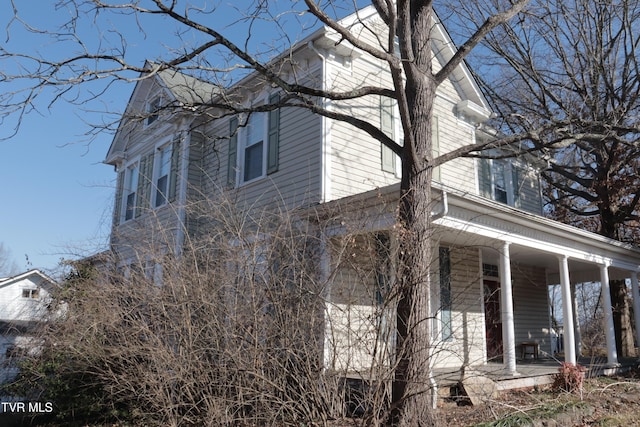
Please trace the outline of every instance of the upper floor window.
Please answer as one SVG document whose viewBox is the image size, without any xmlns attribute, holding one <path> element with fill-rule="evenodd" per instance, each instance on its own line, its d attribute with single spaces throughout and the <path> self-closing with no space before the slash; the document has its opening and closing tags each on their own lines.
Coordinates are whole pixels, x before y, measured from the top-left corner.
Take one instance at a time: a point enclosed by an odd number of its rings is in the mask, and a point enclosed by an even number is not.
<svg viewBox="0 0 640 427">
<path fill-rule="evenodd" d="M 135 213 L 139 175 L 139 167 L 138 163 L 134 163 L 125 170 L 125 177 L 124 200 L 125 212 L 124 217 L 125 221 L 133 218 Z"/>
<path fill-rule="evenodd" d="M 166 144 L 157 149 L 142 156 L 124 167 L 119 173 L 114 214 L 114 223 L 118 223 L 138 217 L 151 208 L 160 207 L 174 200 L 176 196 L 179 158 L 179 148 L 180 140 L 176 139 L 173 143 Z"/>
<path fill-rule="evenodd" d="M 243 151 L 244 162 L 243 167 L 243 181 L 246 182 L 265 175 L 264 167 L 264 163 L 266 144 L 264 144 L 265 135 L 264 134 L 264 123 L 265 117 L 264 113 L 253 113 L 248 118 L 246 126 L 246 136 Z"/>
<path fill-rule="evenodd" d="M 396 101 L 390 98 L 380 96 L 380 130 L 400 145 L 403 146 L 403 132 L 401 127 L 399 118 L 400 114 Z M 396 155 L 390 148 L 381 143 L 381 168 L 383 171 L 393 173 L 396 177 L 400 177 L 402 168 L 400 156 Z M 432 116 L 432 152 L 434 158 L 440 155 L 439 127 L 437 116 Z M 433 179 L 437 181 L 441 180 L 440 166 L 433 170 Z"/>
<path fill-rule="evenodd" d="M 267 112 L 254 112 L 248 115 L 244 126 L 239 126 L 239 120 L 235 116 L 229 120 L 229 141 L 227 182 L 229 187 L 234 187 L 239 179 L 241 183 L 249 182 L 278 171 L 279 165 L 280 108 L 276 108 Z M 279 100 L 279 95 L 275 94 L 269 97 L 269 104 L 277 104 Z"/>
<path fill-rule="evenodd" d="M 157 154 L 155 184 L 156 189 L 155 194 L 155 201 L 154 206 L 158 207 L 163 205 L 167 202 L 172 161 L 172 144 L 169 144 L 159 149 Z"/>
<path fill-rule="evenodd" d="M 523 168 L 506 159 L 479 159 L 479 186 L 481 195 L 490 199 L 516 207 L 520 207 L 520 194 L 525 172 Z"/>
</svg>

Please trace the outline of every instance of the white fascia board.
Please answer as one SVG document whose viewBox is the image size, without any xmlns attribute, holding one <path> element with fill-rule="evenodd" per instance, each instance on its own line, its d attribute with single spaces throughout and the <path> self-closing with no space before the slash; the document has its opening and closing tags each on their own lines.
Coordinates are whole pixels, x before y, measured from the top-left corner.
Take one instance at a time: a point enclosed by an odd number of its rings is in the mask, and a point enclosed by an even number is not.
<svg viewBox="0 0 640 427">
<path fill-rule="evenodd" d="M 490 116 L 492 113 L 488 103 L 464 60 L 453 70 L 452 75 L 455 85 L 463 92 L 459 95 L 471 100 L 482 109 L 488 111 Z M 448 34 L 444 26 L 435 13 L 433 15 L 434 24 L 431 35 L 434 53 L 444 65 L 455 55 L 457 48 Z"/>
<path fill-rule="evenodd" d="M 481 123 L 487 120 L 492 116 L 492 112 L 486 108 L 483 107 L 468 99 L 460 101 L 456 104 L 456 108 L 459 113 L 468 118 L 475 123 Z"/>
<path fill-rule="evenodd" d="M 32 275 L 36 275 L 42 278 L 45 284 L 55 284 L 54 280 L 42 272 L 38 269 L 33 269 L 26 272 L 18 274 L 18 275 L 7 278 L 0 280 L 0 286 L 5 286 L 19 281 Z"/>
</svg>

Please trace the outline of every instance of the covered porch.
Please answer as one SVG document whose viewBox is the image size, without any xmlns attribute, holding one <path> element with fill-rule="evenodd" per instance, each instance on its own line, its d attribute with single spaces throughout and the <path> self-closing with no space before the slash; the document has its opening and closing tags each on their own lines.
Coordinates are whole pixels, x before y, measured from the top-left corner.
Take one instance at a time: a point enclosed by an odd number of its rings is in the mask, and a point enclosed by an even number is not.
<svg viewBox="0 0 640 427">
<path fill-rule="evenodd" d="M 537 357 L 536 362 L 553 355 L 552 325 L 549 320 L 548 304 L 543 309 L 541 289 L 549 285 L 561 285 L 564 361 L 574 364 L 587 361 L 579 358 L 579 326 L 576 321 L 576 300 L 573 288 L 576 283 L 599 282 L 602 287 L 604 318 L 603 328 L 606 339 L 606 359 L 598 361 L 597 365 L 612 369 L 620 365 L 616 349 L 609 285 L 609 279 L 627 280 L 632 284 L 634 312 L 636 316 L 636 324 L 640 324 L 640 302 L 637 273 L 640 266 L 640 251 L 634 247 L 470 194 L 461 194 L 453 189 L 441 187 L 433 194 L 440 199 L 435 221 L 439 231 L 440 241 L 458 247 L 476 247 L 480 249 L 483 273 L 484 315 L 487 332 L 485 339 L 485 365 L 473 369 L 488 370 L 507 378 L 527 377 L 531 371 L 554 366 L 553 373 L 557 372 L 558 363 L 550 358 L 548 363 L 531 363 L 521 358 L 523 346 L 528 344 L 527 353 Z M 494 335 L 499 337 L 499 347 L 492 343 L 491 317 L 496 318 Z M 487 303 L 487 293 L 496 295 L 493 305 Z"/>
</svg>

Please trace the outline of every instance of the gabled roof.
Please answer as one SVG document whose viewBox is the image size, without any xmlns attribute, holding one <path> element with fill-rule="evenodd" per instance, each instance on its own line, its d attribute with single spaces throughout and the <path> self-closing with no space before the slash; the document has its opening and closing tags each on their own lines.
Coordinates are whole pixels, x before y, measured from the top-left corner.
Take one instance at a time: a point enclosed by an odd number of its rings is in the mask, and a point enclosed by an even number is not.
<svg viewBox="0 0 640 427">
<path fill-rule="evenodd" d="M 151 74 L 151 78 L 165 90 L 172 100 L 182 104 L 192 105 L 210 101 L 220 92 L 218 86 L 174 70 L 160 70 L 157 64 L 147 61 L 145 67 L 150 73 L 141 73 L 141 77 L 146 74 Z M 464 61 L 452 72 L 450 78 L 462 100 L 457 106 L 458 110 L 478 123 L 488 119 L 491 113 L 489 105 L 482 93 L 478 84 Z M 342 55 L 350 55 L 357 54 L 357 49 L 343 39 L 331 27 L 323 26 L 309 35 L 270 62 L 275 63 L 288 56 L 294 51 L 305 49 L 316 43 L 320 46 L 338 51 Z M 442 65 L 446 64 L 458 50 L 434 11 L 433 17 L 432 42 L 434 55 Z M 132 115 L 132 102 L 140 91 L 141 86 L 148 83 L 149 79 L 140 79 L 137 83 L 107 154 L 105 163 L 114 164 L 126 149 L 127 138 L 122 135 L 126 119 Z M 340 20 L 340 24 L 348 29 L 368 20 L 378 19 L 377 11 L 371 4 Z M 256 76 L 256 71 L 249 74 L 233 86 L 239 87 Z"/>
<path fill-rule="evenodd" d="M 42 281 L 42 283 L 48 287 L 54 285 L 56 282 L 51 278 L 39 270 L 37 269 L 33 269 L 8 278 L 0 278 L 0 287 L 3 287 L 11 285 L 31 276 L 35 276 L 39 277 Z"/>
<path fill-rule="evenodd" d="M 144 68 L 150 71 L 139 74 L 141 78 L 137 81 L 110 147 L 105 160 L 106 164 L 114 164 L 125 150 L 127 138 L 122 133 L 128 119 L 137 113 L 133 110 L 133 101 L 139 96 L 145 96 L 141 88 L 154 83 L 163 88 L 164 92 L 171 102 L 180 105 L 191 105 L 209 102 L 219 91 L 217 86 L 180 72 L 166 69 L 160 70 L 157 64 L 147 61 Z M 146 74 L 149 77 L 143 78 Z"/>
</svg>

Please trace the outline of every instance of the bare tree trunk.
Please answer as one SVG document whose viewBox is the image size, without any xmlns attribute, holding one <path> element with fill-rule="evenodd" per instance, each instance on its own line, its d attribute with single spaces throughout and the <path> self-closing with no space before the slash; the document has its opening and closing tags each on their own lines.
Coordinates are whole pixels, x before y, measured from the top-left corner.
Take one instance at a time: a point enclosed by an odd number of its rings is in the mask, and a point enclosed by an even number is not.
<svg viewBox="0 0 640 427">
<path fill-rule="evenodd" d="M 434 100 L 437 86 L 432 76 L 430 35 L 431 23 L 431 5 L 413 6 L 411 16 L 413 61 L 406 62 L 405 69 L 407 77 L 405 91 L 412 131 L 405 139 L 402 162 L 401 199 L 399 208 L 400 238 L 400 268 L 397 313 L 398 342 L 397 355 L 397 366 L 393 388 L 394 422 L 403 426 L 419 426 L 434 425 L 430 387 L 430 374 L 429 357 L 431 337 L 430 306 L 430 279 L 432 256 L 431 224 L 432 196 L 431 190 L 432 174 L 432 157 L 431 124 Z"/>
<path fill-rule="evenodd" d="M 632 326 L 631 324 L 630 307 L 628 302 L 626 284 L 624 280 L 610 280 L 610 289 L 613 311 L 613 315 L 617 353 L 619 357 L 635 357 L 635 351 Z"/>
</svg>

